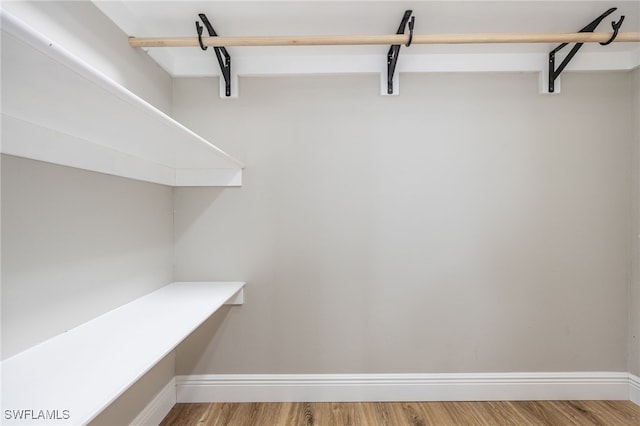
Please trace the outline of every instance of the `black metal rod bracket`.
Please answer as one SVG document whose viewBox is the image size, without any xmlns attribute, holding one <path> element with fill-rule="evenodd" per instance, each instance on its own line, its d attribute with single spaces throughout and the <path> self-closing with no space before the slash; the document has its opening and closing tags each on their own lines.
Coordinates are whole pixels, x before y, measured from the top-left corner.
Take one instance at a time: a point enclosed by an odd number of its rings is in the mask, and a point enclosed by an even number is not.
<svg viewBox="0 0 640 426">
<path fill-rule="evenodd" d="M 214 51 L 221 70 L 221 72 L 225 82 L 225 95 L 230 98 L 231 94 L 231 58 L 225 47 L 220 47 L 214 46 Z M 218 35 L 205 14 L 202 13 L 198 15 L 212 38 Z M 208 47 L 203 45 L 202 38 L 203 27 L 196 20 L 196 27 L 199 43 L 202 50 L 207 50 Z"/>
<path fill-rule="evenodd" d="M 395 45 L 391 45 L 387 55 L 387 94 L 393 94 L 393 78 L 395 71 L 401 45 L 397 44 Z M 410 46 L 413 36 L 413 32 L 415 17 L 412 17 L 412 10 L 406 10 L 403 16 L 396 34 L 404 34 L 407 24 L 411 17 L 411 22 L 409 23 L 410 33 L 409 41 L 405 46 Z"/>
<path fill-rule="evenodd" d="M 572 48 L 564 59 L 557 68 L 555 66 L 556 54 L 562 49 L 570 43 L 563 43 L 559 45 L 549 53 L 548 76 L 548 92 L 552 94 L 555 90 L 555 81 L 580 49 L 584 43 L 576 43 Z M 609 9 L 579 31 L 580 32 L 594 32 L 598 25 L 608 16 L 618 9 L 614 7 Z M 619 29 L 624 19 L 624 15 L 617 23 L 613 20 L 612 27 L 614 31 L 609 41 L 599 44 L 606 45 L 612 42 L 616 37 Z"/>
</svg>

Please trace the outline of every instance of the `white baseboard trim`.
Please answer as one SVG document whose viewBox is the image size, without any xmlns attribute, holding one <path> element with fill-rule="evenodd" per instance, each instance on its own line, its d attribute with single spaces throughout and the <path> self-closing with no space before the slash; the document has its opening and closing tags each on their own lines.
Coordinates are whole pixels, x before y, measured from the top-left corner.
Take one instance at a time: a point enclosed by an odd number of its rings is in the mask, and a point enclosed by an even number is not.
<svg viewBox="0 0 640 426">
<path fill-rule="evenodd" d="M 176 380 L 174 377 L 151 401 L 130 424 L 132 426 L 157 426 L 166 416 L 176 403 Z"/>
<path fill-rule="evenodd" d="M 566 373 L 486 373 L 464 374 L 394 374 L 260 375 L 198 375 L 176 376 L 177 402 L 193 403 L 198 402 L 339 402 L 362 401 L 469 401 L 516 400 L 628 400 L 630 385 L 629 372 L 570 372 Z"/>
<path fill-rule="evenodd" d="M 636 376 L 632 374 L 629 374 L 629 400 L 640 406 L 640 377 Z"/>
</svg>

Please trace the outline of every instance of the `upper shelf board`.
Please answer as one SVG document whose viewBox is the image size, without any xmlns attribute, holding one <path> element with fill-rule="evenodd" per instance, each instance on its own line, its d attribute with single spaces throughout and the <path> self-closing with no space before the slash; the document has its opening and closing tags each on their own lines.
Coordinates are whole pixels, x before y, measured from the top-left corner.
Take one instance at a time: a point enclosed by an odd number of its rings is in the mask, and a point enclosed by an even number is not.
<svg viewBox="0 0 640 426">
<path fill-rule="evenodd" d="M 46 38 L 4 10 L 0 10 L 2 33 L 2 152 L 13 155 L 130 178 L 173 186 L 240 186 L 243 164 L 69 52 Z"/>
</svg>

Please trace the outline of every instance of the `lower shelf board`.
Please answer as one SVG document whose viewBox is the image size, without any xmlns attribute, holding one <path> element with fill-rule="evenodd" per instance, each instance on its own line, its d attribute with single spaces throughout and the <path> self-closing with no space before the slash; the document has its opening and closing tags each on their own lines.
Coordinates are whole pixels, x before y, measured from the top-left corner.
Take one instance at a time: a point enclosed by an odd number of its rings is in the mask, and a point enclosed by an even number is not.
<svg viewBox="0 0 640 426">
<path fill-rule="evenodd" d="M 243 282 L 178 282 L 170 284 L 14 356 L 2 362 L 2 400 L 3 418 L 13 424 L 61 424 L 70 425 L 87 424 L 105 408 L 175 348 L 185 338 L 230 299 L 234 305 L 242 302 Z"/>
</svg>

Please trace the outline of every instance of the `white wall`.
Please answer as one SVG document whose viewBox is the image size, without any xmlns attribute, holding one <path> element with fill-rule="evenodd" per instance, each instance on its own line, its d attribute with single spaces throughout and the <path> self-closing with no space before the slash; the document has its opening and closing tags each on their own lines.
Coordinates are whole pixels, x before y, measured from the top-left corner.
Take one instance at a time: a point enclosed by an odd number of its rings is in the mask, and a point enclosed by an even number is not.
<svg viewBox="0 0 640 426">
<path fill-rule="evenodd" d="M 634 154 L 632 158 L 634 172 L 632 182 L 633 217 L 631 237 L 632 245 L 632 271 L 629 298 L 629 371 L 636 376 L 640 376 L 640 123 L 640 68 L 636 68 L 632 73 L 632 91 L 633 97 L 630 111 L 632 123 L 631 129 L 634 146 Z"/>
<path fill-rule="evenodd" d="M 2 259 L 1 266 L 2 338 L 1 355 L 2 359 L 172 281 L 173 197 L 171 188 L 11 157 L 3 155 L 2 162 Z M 88 1 L 51 2 L 3 1 L 0 6 L 166 113 L 171 113 L 172 80 L 169 75 L 141 50 L 128 47 L 127 36 Z M 116 424 L 131 420 L 175 374 L 172 359 L 157 366 L 98 419 L 97 423 Z"/>
<path fill-rule="evenodd" d="M 3 359 L 170 282 L 172 278 L 173 199 L 172 188 L 9 156 L 2 155 L 2 355 Z"/>
<path fill-rule="evenodd" d="M 2 293 L 2 359 L 58 334 L 156 289 L 172 281 L 173 195 L 170 187 L 147 183 L 3 155 L 1 159 L 2 182 Z M 162 362 L 97 419 L 97 424 L 125 424 L 133 419 L 167 383 L 175 374 L 173 356 L 168 361 Z"/>
<path fill-rule="evenodd" d="M 85 319 L 170 281 L 171 275 L 172 194 L 169 188 L 120 179 L 5 156 L 2 185 L 3 226 L 3 358 L 8 356 Z M 2 7 L 95 67 L 165 111 L 171 111 L 172 83 L 170 76 L 142 51 L 128 47 L 127 37 L 89 1 L 40 2 L 2 1 Z M 58 318 L 55 313 L 70 312 Z M 51 321 L 40 321 L 51 316 Z"/>
<path fill-rule="evenodd" d="M 180 79 L 174 83 L 174 114 L 178 119 L 247 163 L 242 188 L 181 188 L 175 190 L 175 276 L 176 280 L 229 279 L 248 280 L 245 305 L 229 312 L 221 324 L 211 327 L 213 338 L 200 334 L 177 349 L 177 373 L 361 373 L 527 371 L 627 371 L 628 286 L 631 154 L 630 73 L 563 74 L 563 90 L 560 96 L 539 96 L 536 74 L 456 74 L 402 75 L 402 95 L 382 98 L 376 93 L 377 76 L 243 78 L 241 98 L 229 101 L 201 94 L 218 86 L 208 79 Z"/>
<path fill-rule="evenodd" d="M 2 293 L 2 340 L 1 355 L 3 359 L 45 339 L 158 288 L 172 280 L 173 196 L 171 188 L 6 156 L 2 156 L 1 200 L 2 212 Z M 126 35 L 88 1 L 53 2 L 49 1 L 24 2 L 2 1 L 2 7 L 99 70 L 166 113 L 172 113 L 172 81 L 169 75 L 142 50 L 129 47 Z M 96 419 L 97 424 L 122 424 L 131 421 L 175 373 L 172 356 L 161 363 Z"/>
<path fill-rule="evenodd" d="M 88 0 L 82 1 L 9 1 L 3 0 L 1 6 L 50 39 L 57 43 L 164 112 L 170 115 L 172 105 L 171 94 L 172 81 L 169 75 L 141 49 L 131 48 L 128 44 L 128 36 L 124 33 Z"/>
</svg>

